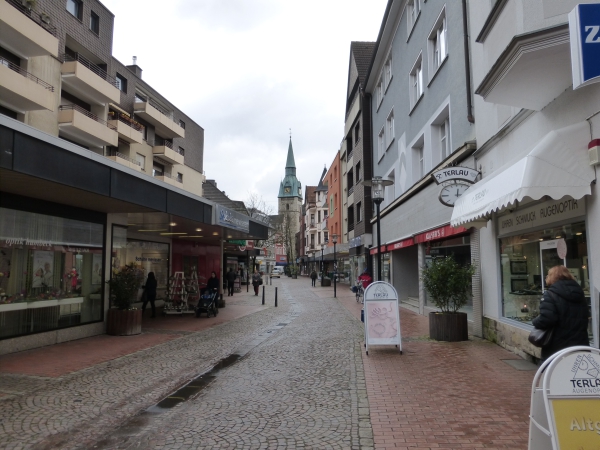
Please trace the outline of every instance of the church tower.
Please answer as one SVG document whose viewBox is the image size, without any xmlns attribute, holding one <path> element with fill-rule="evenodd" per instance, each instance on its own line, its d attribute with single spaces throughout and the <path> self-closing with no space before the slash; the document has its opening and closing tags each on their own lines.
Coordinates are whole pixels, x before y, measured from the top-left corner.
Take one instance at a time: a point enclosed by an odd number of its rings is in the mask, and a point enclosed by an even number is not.
<svg viewBox="0 0 600 450">
<path fill-rule="evenodd" d="M 290 136 L 285 171 L 285 176 L 281 182 L 278 197 L 278 213 L 284 220 L 288 224 L 290 237 L 291 239 L 285 247 L 292 247 L 286 249 L 291 264 L 295 262 L 294 258 L 296 257 L 294 248 L 295 242 L 295 235 L 300 229 L 300 218 L 302 206 L 302 186 L 296 176 L 296 168 L 291 138 Z"/>
</svg>

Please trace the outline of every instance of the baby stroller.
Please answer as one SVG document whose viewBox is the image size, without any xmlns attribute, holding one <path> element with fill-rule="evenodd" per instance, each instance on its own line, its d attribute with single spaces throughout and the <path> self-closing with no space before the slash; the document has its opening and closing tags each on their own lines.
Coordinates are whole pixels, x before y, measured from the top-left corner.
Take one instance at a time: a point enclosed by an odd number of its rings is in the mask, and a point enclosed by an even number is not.
<svg viewBox="0 0 600 450">
<path fill-rule="evenodd" d="M 198 303 L 196 307 L 196 317 L 199 318 L 203 312 L 207 314 L 207 318 L 211 316 L 211 314 L 216 317 L 218 313 L 217 301 L 217 297 L 218 291 L 215 289 L 211 291 L 206 291 L 199 299 Z"/>
</svg>

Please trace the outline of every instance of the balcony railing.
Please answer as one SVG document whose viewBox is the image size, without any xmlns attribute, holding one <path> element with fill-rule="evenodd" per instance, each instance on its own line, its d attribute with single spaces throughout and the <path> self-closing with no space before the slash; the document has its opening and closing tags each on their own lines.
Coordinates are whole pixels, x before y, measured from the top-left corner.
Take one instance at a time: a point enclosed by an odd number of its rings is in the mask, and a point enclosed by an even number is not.
<svg viewBox="0 0 600 450">
<path fill-rule="evenodd" d="M 310 250 L 315 250 L 315 244 L 313 243 L 311 244 L 310 245 Z"/>
<path fill-rule="evenodd" d="M 165 177 L 177 182 L 182 183 L 183 183 L 183 180 L 181 178 L 172 176 L 173 175 L 166 173 L 162 173 L 158 172 L 154 175 L 156 176 L 160 176 Z"/>
<path fill-rule="evenodd" d="M 141 162 L 130 158 L 124 154 L 121 153 L 117 151 L 111 150 L 110 149 L 108 157 L 109 156 L 115 156 L 121 159 L 127 160 L 128 162 L 132 163 L 141 167 Z"/>
<path fill-rule="evenodd" d="M 76 61 L 80 63 L 98 76 L 106 81 L 113 86 L 118 87 L 118 83 L 115 78 L 107 74 L 107 72 L 88 60 L 79 53 L 73 54 L 69 54 L 65 53 L 60 56 L 64 62 Z"/>
<path fill-rule="evenodd" d="M 348 188 L 348 195 L 352 194 L 354 190 L 354 186 L 352 186 Z"/>
<path fill-rule="evenodd" d="M 346 161 L 348 161 L 352 158 L 353 154 L 353 150 L 352 150 L 347 153 L 347 157 Z"/>
<path fill-rule="evenodd" d="M 49 24 L 50 18 L 47 14 L 41 14 L 26 6 L 22 4 L 21 0 L 5 0 L 10 4 L 21 12 L 30 19 L 43 28 L 55 37 L 57 37 L 57 28 Z"/>
<path fill-rule="evenodd" d="M 148 99 L 148 104 L 160 112 L 160 113 L 173 120 L 173 116 L 171 112 L 168 111 L 164 108 L 151 99 Z"/>
<path fill-rule="evenodd" d="M 108 114 L 108 120 L 118 120 L 123 123 L 129 126 L 139 132 L 143 133 L 145 127 L 139 123 L 122 113 L 115 114 L 110 112 Z"/>
<path fill-rule="evenodd" d="M 54 93 L 54 87 L 51 85 L 41 80 L 37 77 L 26 71 L 19 66 L 1 57 L 0 58 L 0 64 L 5 66 L 12 70 L 29 79 L 33 81 L 46 89 Z"/>
<path fill-rule="evenodd" d="M 110 129 L 117 131 L 117 128 L 106 121 L 97 117 L 97 116 L 81 107 L 77 105 L 61 105 L 59 108 L 60 111 L 69 110 L 74 110 L 80 113 L 85 115 L 89 118 L 97 122 L 106 126 Z"/>
<path fill-rule="evenodd" d="M 310 222 L 310 227 L 315 227 L 315 222 L 316 221 L 312 220 Z"/>
<path fill-rule="evenodd" d="M 156 137 L 154 141 L 154 146 L 158 147 L 159 146 L 164 146 L 172 150 L 176 151 L 178 151 L 173 148 L 173 143 L 170 141 L 163 139 L 159 137 Z"/>
</svg>

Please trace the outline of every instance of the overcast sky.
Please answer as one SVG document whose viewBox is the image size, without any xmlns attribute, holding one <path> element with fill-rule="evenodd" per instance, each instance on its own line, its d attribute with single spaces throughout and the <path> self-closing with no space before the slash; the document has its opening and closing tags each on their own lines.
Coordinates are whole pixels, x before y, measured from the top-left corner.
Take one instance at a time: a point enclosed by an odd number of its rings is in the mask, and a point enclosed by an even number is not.
<svg viewBox="0 0 600 450">
<path fill-rule="evenodd" d="M 299 181 L 305 186 L 317 184 L 324 166 L 329 167 L 343 139 L 350 41 L 376 41 L 387 1 L 383 0 L 174 0 L 168 2 L 154 0 L 101 0 L 115 16 L 113 55 L 123 63 L 131 64 L 133 54 L 143 71 L 143 79 L 205 129 L 204 169 L 208 179 L 216 179 L 218 187 L 234 200 L 246 200 L 250 193 L 258 193 L 276 214 L 279 184 L 284 175 L 290 127 Z"/>
</svg>

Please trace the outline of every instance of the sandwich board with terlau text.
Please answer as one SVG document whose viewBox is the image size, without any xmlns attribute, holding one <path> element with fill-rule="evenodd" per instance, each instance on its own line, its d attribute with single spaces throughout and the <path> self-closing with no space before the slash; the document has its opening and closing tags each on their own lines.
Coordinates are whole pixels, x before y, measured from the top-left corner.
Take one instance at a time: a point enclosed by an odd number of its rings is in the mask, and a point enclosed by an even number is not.
<svg viewBox="0 0 600 450">
<path fill-rule="evenodd" d="M 380 281 L 372 283 L 365 289 L 364 296 L 364 309 L 365 343 L 366 353 L 368 356 L 369 346 L 378 345 L 395 345 L 402 355 L 401 333 L 399 311 L 398 294 L 394 287 L 389 283 Z"/>
<path fill-rule="evenodd" d="M 539 367 L 532 384 L 529 441 L 529 450 L 593 450 L 600 449 L 600 349 L 584 346 L 575 346 L 563 350 L 551 356 Z"/>
</svg>

